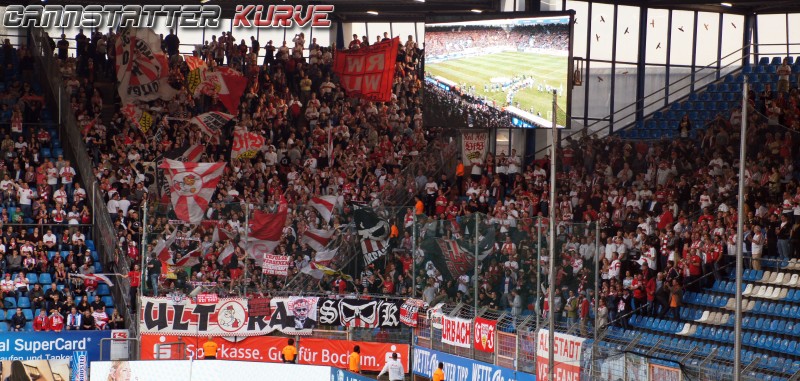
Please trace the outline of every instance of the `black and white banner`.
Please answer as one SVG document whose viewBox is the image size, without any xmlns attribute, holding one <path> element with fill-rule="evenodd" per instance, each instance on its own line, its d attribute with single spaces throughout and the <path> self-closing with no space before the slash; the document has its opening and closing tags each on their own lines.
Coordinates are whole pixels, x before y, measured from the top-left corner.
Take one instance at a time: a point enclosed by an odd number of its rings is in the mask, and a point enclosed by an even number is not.
<svg viewBox="0 0 800 381">
<path fill-rule="evenodd" d="M 388 239 L 390 231 L 389 222 L 381 218 L 372 210 L 364 207 L 357 207 L 354 211 L 354 218 L 360 239 L 361 246 L 365 264 L 366 265 L 385 255 L 389 247 Z"/>
<path fill-rule="evenodd" d="M 326 325 L 338 325 L 350 327 L 372 328 L 389 327 L 398 327 L 400 324 L 400 310 L 402 305 L 402 301 L 367 300 L 357 299 L 322 299 L 319 304 L 319 323 Z"/>
</svg>

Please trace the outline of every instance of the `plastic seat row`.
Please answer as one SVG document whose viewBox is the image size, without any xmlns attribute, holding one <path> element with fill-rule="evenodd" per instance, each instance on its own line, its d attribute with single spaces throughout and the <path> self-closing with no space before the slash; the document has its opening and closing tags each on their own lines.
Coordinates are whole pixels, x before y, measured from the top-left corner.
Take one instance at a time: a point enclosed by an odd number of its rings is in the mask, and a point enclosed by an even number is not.
<svg viewBox="0 0 800 381">
<path fill-rule="evenodd" d="M 725 296 L 713 295 L 702 293 L 686 292 L 683 298 L 684 302 L 691 304 L 695 304 L 704 306 L 720 308 L 724 308 L 728 302 L 729 297 Z"/>
</svg>

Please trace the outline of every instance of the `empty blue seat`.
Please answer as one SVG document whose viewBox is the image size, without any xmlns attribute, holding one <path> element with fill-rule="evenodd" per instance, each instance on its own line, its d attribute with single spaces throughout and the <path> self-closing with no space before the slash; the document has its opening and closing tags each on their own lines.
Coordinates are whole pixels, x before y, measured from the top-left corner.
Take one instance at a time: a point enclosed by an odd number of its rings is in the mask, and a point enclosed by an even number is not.
<svg viewBox="0 0 800 381">
<path fill-rule="evenodd" d="M 760 57 L 759 62 L 758 60 L 758 65 L 769 65 L 770 61 L 769 57 Z"/>
<path fill-rule="evenodd" d="M 48 273 L 43 273 L 39 275 L 39 283 L 44 285 L 48 285 L 52 283 L 51 275 Z"/>
<path fill-rule="evenodd" d="M 88 249 L 92 250 L 90 251 L 95 251 L 95 245 L 93 241 L 94 240 L 87 239 L 85 242 L 86 245 Z"/>
<path fill-rule="evenodd" d="M 16 308 L 17 304 L 16 303 L 16 299 L 12 297 L 5 297 L 4 300 L 4 308 L 7 309 L 12 309 Z"/>
<path fill-rule="evenodd" d="M 42 158 L 52 158 L 52 156 L 50 148 L 44 147 L 43 146 L 40 150 L 40 151 Z"/>
<path fill-rule="evenodd" d="M 103 271 L 102 263 L 98 261 L 94 263 L 94 267 L 95 273 L 102 273 Z"/>
<path fill-rule="evenodd" d="M 114 302 L 112 297 L 110 296 L 103 296 L 102 298 L 101 296 L 101 301 L 108 307 L 114 307 Z"/>
<path fill-rule="evenodd" d="M 28 321 L 32 321 L 33 319 L 33 313 L 31 309 L 27 308 L 26 308 L 22 310 L 23 314 Z"/>
<path fill-rule="evenodd" d="M 30 300 L 28 297 L 19 297 L 17 301 L 17 307 L 24 308 L 29 308 L 31 307 Z"/>
<path fill-rule="evenodd" d="M 778 65 L 782 64 L 782 57 L 773 57 L 771 61 L 771 65 Z"/>
<path fill-rule="evenodd" d="M 716 92 L 717 90 L 717 85 L 712 83 L 713 84 L 709 84 L 706 89 L 710 92 Z"/>
<path fill-rule="evenodd" d="M 25 275 L 28 281 L 31 285 L 38 283 L 38 278 L 37 274 L 33 273 L 29 273 Z"/>
<path fill-rule="evenodd" d="M 97 294 L 101 296 L 106 296 L 111 294 L 108 285 L 104 283 L 100 283 L 98 286 L 97 290 Z"/>
<path fill-rule="evenodd" d="M 53 151 L 54 157 L 63 156 L 63 149 L 61 148 L 54 148 Z"/>
</svg>

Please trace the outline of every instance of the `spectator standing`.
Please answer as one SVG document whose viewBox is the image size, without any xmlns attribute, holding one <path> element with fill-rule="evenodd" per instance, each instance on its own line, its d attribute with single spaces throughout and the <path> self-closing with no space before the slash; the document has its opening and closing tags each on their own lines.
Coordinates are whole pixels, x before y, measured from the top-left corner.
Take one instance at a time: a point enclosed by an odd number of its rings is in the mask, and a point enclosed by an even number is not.
<svg viewBox="0 0 800 381">
<path fill-rule="evenodd" d="M 147 265 L 148 269 L 148 277 L 153 297 L 158 296 L 158 286 L 159 280 L 161 273 L 161 261 L 157 258 L 155 253 L 153 253 L 150 260 Z"/>
<path fill-rule="evenodd" d="M 404 368 L 402 364 L 398 359 L 397 353 L 392 353 L 391 360 L 387 361 L 384 367 L 378 375 L 377 378 L 380 378 L 383 374 L 387 373 L 390 381 L 403 381 L 405 375 Z"/>
<path fill-rule="evenodd" d="M 434 371 L 432 381 L 444 381 L 445 379 L 445 375 L 443 370 L 443 366 L 444 366 L 443 362 L 439 362 L 437 369 Z"/>
<path fill-rule="evenodd" d="M 282 349 L 281 354 L 281 358 L 284 363 L 290 363 L 292 364 L 296 363 L 297 350 L 294 344 L 295 340 L 290 338 L 287 345 Z"/>
<path fill-rule="evenodd" d="M 361 373 L 360 352 L 360 346 L 355 344 L 353 351 L 350 355 L 349 360 L 349 371 L 356 373 Z"/>
<path fill-rule="evenodd" d="M 218 347 L 217 343 L 213 341 L 213 337 L 208 337 L 207 341 L 203 345 L 204 359 L 209 360 L 217 359 L 216 358 Z"/>
</svg>

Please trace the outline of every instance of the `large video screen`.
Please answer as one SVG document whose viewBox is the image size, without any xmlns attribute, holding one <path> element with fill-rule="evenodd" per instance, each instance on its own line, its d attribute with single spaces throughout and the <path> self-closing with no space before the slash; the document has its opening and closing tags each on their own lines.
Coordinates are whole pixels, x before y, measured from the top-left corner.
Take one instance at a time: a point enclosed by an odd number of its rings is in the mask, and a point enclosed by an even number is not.
<svg viewBox="0 0 800 381">
<path fill-rule="evenodd" d="M 562 127 L 566 126 L 569 88 L 570 16 L 542 17 L 486 18 L 469 21 L 444 21 L 440 18 L 427 20 L 425 30 L 425 66 L 426 90 L 451 99 L 451 103 L 471 110 L 469 124 L 480 124 L 480 119 L 489 119 L 495 124 L 506 124 L 489 126 L 473 125 L 469 127 L 487 127 L 548 128 L 552 126 L 552 111 L 553 89 L 557 92 L 557 126 Z M 481 118 L 481 112 L 497 116 L 490 118 Z"/>
</svg>

